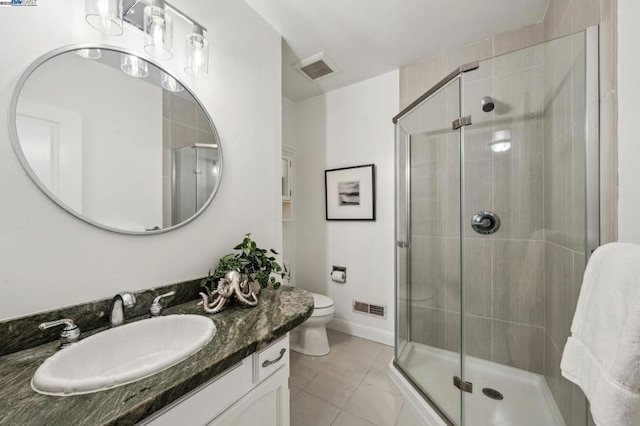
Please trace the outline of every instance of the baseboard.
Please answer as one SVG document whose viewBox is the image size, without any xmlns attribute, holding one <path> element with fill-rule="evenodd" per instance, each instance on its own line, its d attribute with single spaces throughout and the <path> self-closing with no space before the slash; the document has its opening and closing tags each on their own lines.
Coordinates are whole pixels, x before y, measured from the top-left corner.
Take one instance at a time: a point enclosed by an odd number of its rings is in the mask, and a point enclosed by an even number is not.
<svg viewBox="0 0 640 426">
<path fill-rule="evenodd" d="M 365 339 L 370 340 L 390 346 L 394 346 L 394 333 L 376 328 L 334 318 L 327 324 L 327 328 Z"/>
</svg>

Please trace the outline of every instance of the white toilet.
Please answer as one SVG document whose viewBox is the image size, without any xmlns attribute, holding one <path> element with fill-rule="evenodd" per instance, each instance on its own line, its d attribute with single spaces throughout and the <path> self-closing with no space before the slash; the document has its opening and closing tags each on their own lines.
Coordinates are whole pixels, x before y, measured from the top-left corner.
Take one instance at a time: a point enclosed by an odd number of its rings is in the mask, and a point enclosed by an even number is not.
<svg viewBox="0 0 640 426">
<path fill-rule="evenodd" d="M 334 303 L 332 299 L 326 296 L 314 293 L 311 293 L 314 299 L 314 310 L 311 317 L 292 331 L 290 349 L 296 352 L 312 356 L 322 356 L 330 353 L 330 347 L 328 341 L 326 330 L 326 324 L 333 318 L 334 312 Z"/>
</svg>

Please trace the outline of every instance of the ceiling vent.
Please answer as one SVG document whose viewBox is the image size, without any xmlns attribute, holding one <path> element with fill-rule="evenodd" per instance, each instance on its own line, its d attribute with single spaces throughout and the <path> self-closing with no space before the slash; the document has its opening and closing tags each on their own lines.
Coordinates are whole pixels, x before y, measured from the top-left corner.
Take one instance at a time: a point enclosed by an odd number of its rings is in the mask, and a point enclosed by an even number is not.
<svg viewBox="0 0 640 426">
<path fill-rule="evenodd" d="M 312 81 L 317 81 L 321 79 L 340 72 L 336 65 L 322 52 L 306 59 L 292 66 L 297 69 Z"/>
</svg>

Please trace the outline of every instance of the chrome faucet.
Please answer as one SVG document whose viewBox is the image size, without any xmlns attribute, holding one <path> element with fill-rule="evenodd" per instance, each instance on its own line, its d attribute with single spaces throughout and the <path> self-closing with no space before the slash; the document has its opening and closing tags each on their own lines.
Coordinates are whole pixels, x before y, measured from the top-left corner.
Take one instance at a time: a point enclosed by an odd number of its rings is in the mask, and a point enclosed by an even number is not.
<svg viewBox="0 0 640 426">
<path fill-rule="evenodd" d="M 136 299 L 133 293 L 127 292 L 120 292 L 114 297 L 111 305 L 110 314 L 110 326 L 115 327 L 121 325 L 125 322 L 125 316 L 124 309 L 133 307 L 136 303 Z"/>
<path fill-rule="evenodd" d="M 175 290 L 167 293 L 157 296 L 150 307 L 150 316 L 152 317 L 156 317 L 161 315 L 162 310 L 163 306 L 159 303 L 162 298 L 173 296 L 175 294 Z"/>
<path fill-rule="evenodd" d="M 54 320 L 56 321 L 44 322 L 37 327 L 41 330 L 44 330 L 56 326 L 65 325 L 65 328 L 61 331 L 60 335 L 60 339 L 61 347 L 63 348 L 68 346 L 79 341 L 81 332 L 79 328 L 75 324 L 73 320 L 69 319 Z"/>
</svg>

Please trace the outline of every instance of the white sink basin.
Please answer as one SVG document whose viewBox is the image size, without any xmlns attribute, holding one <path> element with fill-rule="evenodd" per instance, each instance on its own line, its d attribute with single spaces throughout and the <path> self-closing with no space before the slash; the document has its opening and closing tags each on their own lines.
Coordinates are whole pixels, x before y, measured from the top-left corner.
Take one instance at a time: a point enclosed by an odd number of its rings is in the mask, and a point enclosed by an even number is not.
<svg viewBox="0 0 640 426">
<path fill-rule="evenodd" d="M 33 376 L 31 384 L 34 390 L 43 394 L 64 396 L 90 393 L 113 388 L 150 376 L 176 364 L 197 352 L 213 338 L 216 330 L 212 319 L 199 315 L 170 315 L 133 322 L 101 332 L 59 351 L 44 361 Z"/>
</svg>

